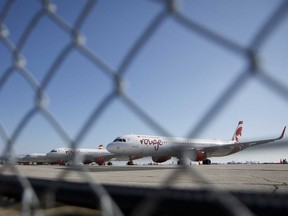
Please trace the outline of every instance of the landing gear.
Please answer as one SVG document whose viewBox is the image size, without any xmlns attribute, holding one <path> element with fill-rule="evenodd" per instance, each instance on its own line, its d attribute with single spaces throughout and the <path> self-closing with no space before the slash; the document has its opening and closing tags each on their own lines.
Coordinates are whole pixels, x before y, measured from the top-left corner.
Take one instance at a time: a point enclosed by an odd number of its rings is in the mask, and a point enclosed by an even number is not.
<svg viewBox="0 0 288 216">
<path fill-rule="evenodd" d="M 184 165 L 184 161 L 180 159 L 177 161 L 177 165 Z"/>
<path fill-rule="evenodd" d="M 210 165 L 211 164 L 211 160 L 210 159 L 207 159 L 203 160 L 202 164 L 203 162 L 203 165 Z"/>
<path fill-rule="evenodd" d="M 187 158 L 179 158 L 177 162 L 177 165 L 189 165 L 190 164 L 191 166 L 191 160 Z"/>
<path fill-rule="evenodd" d="M 108 166 L 112 166 L 114 164 L 110 161 L 108 162 L 107 163 Z"/>
<path fill-rule="evenodd" d="M 134 165 L 133 161 L 131 160 L 130 159 L 127 163 L 127 165 Z"/>
</svg>

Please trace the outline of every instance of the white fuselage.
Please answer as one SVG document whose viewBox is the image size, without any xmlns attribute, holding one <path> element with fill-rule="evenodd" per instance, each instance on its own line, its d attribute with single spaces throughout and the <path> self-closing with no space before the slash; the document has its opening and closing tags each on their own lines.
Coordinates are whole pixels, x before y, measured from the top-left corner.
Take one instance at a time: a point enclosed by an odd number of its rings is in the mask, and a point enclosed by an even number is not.
<svg viewBox="0 0 288 216">
<path fill-rule="evenodd" d="M 103 164 L 105 161 L 116 160 L 121 160 L 121 158 L 117 158 L 114 153 L 109 152 L 105 149 L 91 149 L 81 148 L 77 149 L 67 148 L 56 148 L 46 154 L 47 158 L 52 161 L 56 163 L 62 163 L 64 164 L 68 162 L 73 160 L 73 156 L 77 158 L 75 159 L 80 163 L 88 163 L 95 162 L 99 164 Z M 123 159 L 123 160 L 127 160 L 127 157 Z"/>
<path fill-rule="evenodd" d="M 16 162 L 19 163 L 49 163 L 49 159 L 47 158 L 45 153 L 33 153 L 20 157 L 22 156 L 18 156 L 16 159 Z"/>
<path fill-rule="evenodd" d="M 168 160 L 172 157 L 176 157 L 180 160 L 184 158 L 188 158 L 194 161 L 202 161 L 209 165 L 212 162 L 207 158 L 214 157 L 219 157 L 233 154 L 252 146 L 261 145 L 273 142 L 283 138 L 286 128 L 285 126 L 279 137 L 267 139 L 242 142 L 238 139 L 242 136 L 243 121 L 239 121 L 231 140 L 229 141 L 206 139 L 198 139 L 175 137 L 152 136 L 148 135 L 125 135 L 117 138 L 111 143 L 107 145 L 106 149 L 114 154 L 125 155 L 129 157 L 130 162 L 134 159 L 148 156 L 152 156 L 152 160 L 155 162 L 163 162 Z"/>
<path fill-rule="evenodd" d="M 149 135 L 125 135 L 115 139 L 113 142 L 107 145 L 107 150 L 113 153 L 121 155 L 128 155 L 134 157 L 156 156 L 160 156 L 165 155 L 179 157 L 180 155 L 179 149 L 201 149 L 207 147 L 218 146 L 222 146 L 226 144 L 233 144 L 233 141 L 228 141 L 205 139 L 196 139 L 176 137 L 151 136 Z M 221 152 L 217 151 L 213 155 L 209 155 L 209 157 L 214 156 L 222 156 L 230 154 L 232 148 L 227 148 L 226 150 L 222 148 Z"/>
</svg>

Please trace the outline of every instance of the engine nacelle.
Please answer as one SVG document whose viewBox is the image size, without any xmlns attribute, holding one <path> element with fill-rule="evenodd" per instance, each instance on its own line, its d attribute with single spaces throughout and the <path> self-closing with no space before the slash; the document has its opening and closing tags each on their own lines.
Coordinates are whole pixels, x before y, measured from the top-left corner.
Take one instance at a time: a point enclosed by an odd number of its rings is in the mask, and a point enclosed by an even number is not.
<svg viewBox="0 0 288 216">
<path fill-rule="evenodd" d="M 51 162 L 52 165 L 57 164 L 58 165 L 62 165 L 62 166 L 66 164 L 67 163 L 63 160 L 59 160 Z"/>
<path fill-rule="evenodd" d="M 152 161 L 156 163 L 161 163 L 171 159 L 171 157 L 169 156 L 152 156 Z"/>
<path fill-rule="evenodd" d="M 207 159 L 207 153 L 205 151 L 201 150 L 189 149 L 185 149 L 184 153 L 182 157 L 184 158 L 188 158 L 192 161 L 202 161 Z"/>
<path fill-rule="evenodd" d="M 104 157 L 97 157 L 95 160 L 95 162 L 99 165 L 105 165 L 105 161 L 106 161 Z"/>
<path fill-rule="evenodd" d="M 195 157 L 194 161 L 202 161 L 207 159 L 207 153 L 201 150 L 197 151 L 195 151 Z"/>
</svg>

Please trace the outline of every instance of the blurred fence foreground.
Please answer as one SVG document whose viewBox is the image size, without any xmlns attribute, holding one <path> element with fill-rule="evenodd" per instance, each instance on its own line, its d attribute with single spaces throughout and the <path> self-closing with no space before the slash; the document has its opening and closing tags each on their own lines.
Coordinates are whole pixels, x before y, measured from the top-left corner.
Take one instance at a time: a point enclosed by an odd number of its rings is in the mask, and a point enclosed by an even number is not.
<svg viewBox="0 0 288 216">
<path fill-rule="evenodd" d="M 172 135 L 151 115 L 152 111 L 139 104 L 139 92 L 129 92 L 128 79 L 133 86 L 133 75 L 139 78 L 139 88 L 151 78 L 147 71 L 147 75 L 134 71 L 135 65 L 143 63 L 142 68 L 155 64 L 152 58 L 149 62 L 141 58 L 155 38 L 170 25 L 196 38 L 200 37 L 206 47 L 206 42 L 219 51 L 219 55 L 235 56 L 245 62 L 229 82 L 203 111 L 187 135 L 196 138 L 220 113 L 239 92 L 244 91 L 244 86 L 251 80 L 256 80 L 284 103 L 288 102 L 288 89 L 286 80 L 275 78 L 260 58 L 262 49 L 269 45 L 269 41 L 275 32 L 281 31 L 287 21 L 288 1 L 274 1 L 275 7 L 256 29 L 249 30 L 255 32 L 249 43 L 232 39 L 221 32 L 221 28 L 216 30 L 194 19 L 187 9 L 190 4 L 197 6 L 196 2 L 166 0 L 120 1 L 122 2 L 89 0 L 85 1 L 38 1 L 2 0 L 0 6 L 0 51 L 1 55 L 0 76 L 0 131 L 1 157 L 5 164 L 0 166 L 0 214 L 7 215 L 162 215 L 183 215 L 199 212 L 205 215 L 218 213 L 222 215 L 288 215 L 288 194 L 261 194 L 221 191 L 211 188 L 196 190 L 186 190 L 169 187 L 179 175 L 190 175 L 199 179 L 203 178 L 195 170 L 184 165 L 174 171 L 161 188 L 150 188 L 117 186 L 97 184 L 90 175 L 86 167 L 77 167 L 84 182 L 80 183 L 64 181 L 69 174 L 69 169 L 64 169 L 57 181 L 44 179 L 35 179 L 21 174 L 19 166 L 15 165 L 12 160 L 19 149 L 26 149 L 18 143 L 27 143 L 47 127 L 52 127 L 58 139 L 67 146 L 75 148 L 79 147 L 99 123 L 120 100 L 126 112 L 130 112 L 136 115 L 144 125 L 157 133 Z M 161 82 L 156 90 L 161 90 L 161 85 L 173 81 L 173 74 L 161 72 Z M 81 76 L 71 72 L 78 64 L 81 69 Z M 30 124 L 36 120 L 36 129 L 27 135 L 26 130 L 31 131 Z M 101 34 L 103 38 L 107 37 L 108 45 L 97 41 Z M 214 59 L 202 59 L 205 64 L 213 64 Z M 73 116 L 80 124 L 75 126 L 70 120 Z M 177 53 L 172 43 L 169 54 Z M 78 121 L 79 111 L 86 118 Z M 186 55 L 175 61 L 185 62 Z M 169 64 L 164 58 L 160 65 Z M 46 123 L 37 125 L 39 118 Z M 127 15 L 129 10 L 129 16 L 118 17 L 123 13 Z M 63 101 L 69 101 L 71 106 L 67 106 Z M 104 129 L 112 129 L 115 125 L 111 125 Z M 157 80 L 158 74 L 151 74 Z M 127 28 L 132 31 L 125 35 Z M 106 20 L 112 25 L 104 25 Z M 107 8 L 111 8 L 111 12 L 107 13 Z M 161 41 L 168 40 L 164 36 Z M 189 43 L 182 47 L 190 47 Z M 121 112 L 116 115 L 125 116 Z M 211 87 L 214 80 L 210 79 Z M 78 80 L 76 85 L 72 80 Z M 267 4 L 262 1 L 258 4 Z M 171 37 L 175 36 L 172 30 Z M 94 30 L 97 26 L 102 28 Z"/>
</svg>

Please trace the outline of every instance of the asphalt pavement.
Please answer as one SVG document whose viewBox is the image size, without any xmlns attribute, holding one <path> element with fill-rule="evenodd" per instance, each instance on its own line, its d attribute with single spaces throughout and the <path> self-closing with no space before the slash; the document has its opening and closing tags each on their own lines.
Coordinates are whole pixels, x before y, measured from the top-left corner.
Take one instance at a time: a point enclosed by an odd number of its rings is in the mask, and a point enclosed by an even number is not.
<svg viewBox="0 0 288 216">
<path fill-rule="evenodd" d="M 253 191 L 277 193 L 288 192 L 288 164 L 239 164 L 235 165 L 192 165 L 185 168 L 174 165 L 166 165 L 140 166 L 136 165 L 132 166 L 96 166 L 74 167 L 70 167 L 54 165 L 18 165 L 14 167 L 23 175 L 29 177 L 47 179 L 64 179 L 68 181 L 73 181 L 80 182 L 85 181 L 89 178 L 98 183 L 139 186 L 148 187 L 160 187 L 168 184 L 174 187 L 198 189 L 197 188 L 215 187 L 221 189 L 232 191 Z M 1 173 L 11 174 L 15 174 L 15 170 L 6 169 Z"/>
</svg>

